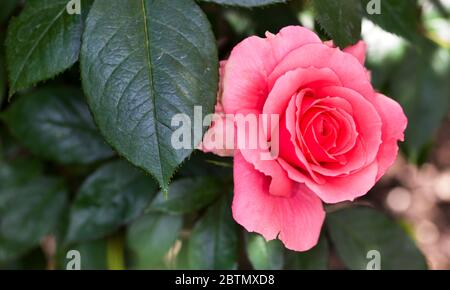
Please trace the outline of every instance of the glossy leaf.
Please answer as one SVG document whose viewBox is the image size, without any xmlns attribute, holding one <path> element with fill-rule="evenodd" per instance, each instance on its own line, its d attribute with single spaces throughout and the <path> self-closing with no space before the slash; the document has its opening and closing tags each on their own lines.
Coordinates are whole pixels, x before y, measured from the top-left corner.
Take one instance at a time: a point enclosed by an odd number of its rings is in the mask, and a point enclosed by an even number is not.
<svg viewBox="0 0 450 290">
<path fill-rule="evenodd" d="M 329 246 L 326 237 L 322 235 L 317 245 L 313 248 L 306 252 L 299 253 L 292 251 L 288 251 L 287 258 L 287 269 L 298 270 L 324 270 L 328 269 L 329 253 Z"/>
<path fill-rule="evenodd" d="M 336 45 L 342 48 L 355 43 L 360 39 L 361 30 L 362 14 L 361 4 L 360 0 L 348 0 L 344 1 L 326 0 L 315 0 L 310 2 L 312 3 L 318 23 L 333 40 Z"/>
<path fill-rule="evenodd" d="M 66 10 L 67 0 L 28 0 L 24 9 L 18 17 L 13 19 L 9 26 L 7 34 L 6 49 L 9 75 L 10 95 L 13 95 L 16 91 L 30 87 L 41 81 L 49 79 L 62 72 L 73 65 L 78 59 L 81 42 L 81 37 L 83 29 L 83 22 L 82 15 L 69 15 Z"/>
<path fill-rule="evenodd" d="M 133 267 L 139 269 L 149 269 L 157 267 L 160 268 L 163 262 L 163 258 L 174 244 L 179 234 L 182 224 L 182 217 L 178 215 L 154 214 L 149 214 L 142 217 L 130 226 L 127 233 L 127 245 L 131 252 L 133 260 Z"/>
<path fill-rule="evenodd" d="M 193 0 L 178 1 L 174 0 L 160 1 L 96 0 L 88 17 L 82 47 L 81 66 L 83 83 L 90 107 L 103 134 L 118 152 L 134 164 L 150 173 L 157 179 L 164 191 L 167 191 L 169 181 L 177 167 L 192 151 L 191 149 L 175 149 L 171 141 L 172 133 L 179 128 L 171 126 L 172 118 L 177 114 L 185 114 L 193 120 L 194 106 L 202 106 L 203 114 L 212 112 L 216 97 L 218 78 L 218 64 L 215 40 L 206 17 Z M 193 149 L 201 140 L 201 134 L 193 134 L 191 144 Z"/>
<path fill-rule="evenodd" d="M 70 242 L 90 240 L 102 237 L 113 232 L 120 226 L 128 223 L 139 217 L 154 195 L 156 191 L 157 186 L 151 178 L 145 175 L 139 170 L 124 161 L 116 161 L 105 165 L 101 167 L 95 172 L 82 184 L 80 189 L 71 208 L 69 228 L 67 232 L 66 241 Z"/>
<path fill-rule="evenodd" d="M 218 180 L 208 177 L 198 177 L 194 178 L 185 178 L 177 180 L 170 185 L 169 191 L 169 195 L 167 196 L 161 191 L 152 202 L 148 209 L 150 211 L 156 211 L 177 214 L 192 212 L 200 209 L 211 203 L 223 189 Z"/>
<path fill-rule="evenodd" d="M 198 221 L 191 234 L 189 241 L 189 251 L 188 255 L 190 268 L 195 269 L 234 269 L 237 267 L 238 249 L 238 239 L 236 231 L 236 225 L 231 215 L 231 207 L 225 196 L 211 207 L 208 210 L 201 220 Z"/>
<path fill-rule="evenodd" d="M 351 208 L 342 210 L 329 214 L 327 218 L 327 223 L 330 235 L 338 255 L 349 269 L 366 269 L 372 257 L 369 252 L 373 250 L 378 251 L 380 255 L 380 267 L 382 270 L 399 269 L 426 269 L 427 267 L 424 257 L 411 239 L 400 226 L 382 214 L 372 209 L 361 207 L 359 208 Z"/>
<path fill-rule="evenodd" d="M 257 234 L 247 234 L 246 247 L 248 257 L 252 265 L 255 270 L 281 270 L 284 265 L 284 248 L 279 240 L 266 241 L 263 237 Z"/>
<path fill-rule="evenodd" d="M 238 6 L 247 7 L 253 7 L 262 6 L 279 3 L 284 3 L 288 0 L 202 0 L 200 1 L 207 2 L 211 2 L 222 5 Z"/>
<path fill-rule="evenodd" d="M 38 156 L 64 164 L 86 164 L 111 157 L 114 153 L 100 135 L 93 121 L 87 106 L 84 102 L 81 92 L 77 89 L 59 87 L 40 89 L 19 98 L 2 116 L 12 132 L 28 149 Z"/>
</svg>

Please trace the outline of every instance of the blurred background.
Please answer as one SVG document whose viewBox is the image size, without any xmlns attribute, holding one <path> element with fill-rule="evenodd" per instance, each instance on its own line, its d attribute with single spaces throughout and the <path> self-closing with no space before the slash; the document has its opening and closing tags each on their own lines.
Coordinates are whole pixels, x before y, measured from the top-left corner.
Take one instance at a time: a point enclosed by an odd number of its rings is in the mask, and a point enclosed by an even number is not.
<svg viewBox="0 0 450 290">
<path fill-rule="evenodd" d="M 102 157 L 100 161 L 77 164 L 62 162 L 50 155 L 34 150 L 16 134 L 17 130 L 12 123 L 20 122 L 21 112 L 2 118 L 0 125 L 0 222 L 0 269 L 43 269 L 65 268 L 67 249 L 78 249 L 84 258 L 82 267 L 93 269 L 142 268 L 146 269 L 167 268 L 320 268 L 341 269 L 352 268 L 344 257 L 336 253 L 333 237 L 308 257 L 302 256 L 298 259 L 275 243 L 268 245 L 258 237 L 244 233 L 240 228 L 229 248 L 221 243 L 216 263 L 202 260 L 202 251 L 209 251 L 209 236 L 216 226 L 212 221 L 226 215 L 226 227 L 236 230 L 229 222 L 230 213 L 221 211 L 220 203 L 223 195 L 230 195 L 232 191 L 232 160 L 210 156 L 197 152 L 180 169 L 171 190 L 175 197 L 186 197 L 186 187 L 201 192 L 203 201 L 189 212 L 179 211 L 176 203 L 199 202 L 174 199 L 175 204 L 160 206 L 162 213 L 182 214 L 166 216 L 152 213 L 152 206 L 133 210 L 147 213 L 142 217 L 125 209 L 111 212 L 101 206 L 102 201 L 117 209 L 116 203 L 147 203 L 153 198 L 152 204 L 164 203 L 154 184 L 124 163 L 107 147 L 98 149 Z M 410 120 L 397 162 L 372 190 L 355 203 L 372 207 L 384 213 L 397 222 L 424 255 L 429 269 L 450 269 L 450 0 L 409 0 L 385 1 L 381 0 L 381 16 L 365 14 L 361 26 L 361 36 L 368 45 L 367 66 L 371 71 L 374 88 L 399 101 Z M 226 59 L 233 47 L 250 34 L 263 36 L 266 31 L 277 32 L 286 25 L 302 25 L 314 30 L 325 40 L 330 39 L 330 33 L 324 30 L 310 1 L 293 0 L 286 3 L 251 9 L 219 6 L 211 3 L 201 3 L 215 33 L 221 59 Z M 54 191 L 66 191 L 67 199 L 55 200 L 51 195 L 28 206 L 13 205 L 13 213 L 8 215 L 9 197 L 1 192 L 13 183 L 15 189 L 32 191 L 43 184 Z M 47 93 L 39 87 L 22 93 L 17 102 L 31 94 L 45 102 L 45 95 L 59 94 L 50 88 L 78 88 L 76 95 L 81 95 L 78 65 L 42 86 Z M 0 38 L 3 42 L 10 17 L 20 14 L 24 1 L 2 1 L 0 3 Z M 6 101 L 6 69 L 2 45 L 0 52 L 0 84 L 2 113 L 8 111 L 15 101 Z M 137 193 L 143 187 L 155 187 L 152 197 L 134 196 L 127 199 L 126 190 L 131 181 Z M 27 183 L 28 174 L 34 176 L 37 172 L 58 177 L 65 185 L 65 190 L 54 180 L 41 180 L 37 183 Z M 123 196 L 111 201 L 96 191 L 123 191 Z M 39 207 L 50 207 L 50 201 L 59 218 L 50 226 L 47 220 L 55 218 L 49 214 L 52 208 L 39 211 Z M 342 204 L 328 207 L 329 213 L 349 205 Z M 81 111 L 89 116 L 83 99 L 79 98 Z M 85 238 L 64 243 L 71 235 Z M 104 185 L 115 178 L 119 180 L 112 185 Z M 133 176 L 131 180 L 120 180 L 124 176 Z M 104 227 L 104 220 L 115 220 Z M 323 263 L 317 267 L 310 259 Z M 229 262 L 227 251 L 233 252 Z M 33 224 L 33 218 L 42 222 Z M 198 178 L 209 175 L 208 180 Z M 392 13 L 387 19 L 384 13 Z M 17 226 L 23 226 L 17 234 Z"/>
</svg>

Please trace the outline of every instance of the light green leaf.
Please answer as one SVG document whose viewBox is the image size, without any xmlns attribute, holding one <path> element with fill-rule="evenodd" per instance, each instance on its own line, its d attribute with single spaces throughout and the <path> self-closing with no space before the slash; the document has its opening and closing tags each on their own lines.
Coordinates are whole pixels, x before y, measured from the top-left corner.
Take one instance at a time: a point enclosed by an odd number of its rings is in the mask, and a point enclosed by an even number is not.
<svg viewBox="0 0 450 290">
<path fill-rule="evenodd" d="M 28 0 L 24 9 L 18 17 L 12 20 L 7 31 L 6 50 L 9 75 L 10 93 L 11 97 L 16 91 L 30 87 L 41 81 L 49 79 L 62 72 L 73 65 L 78 59 L 83 28 L 83 22 L 82 15 L 69 15 L 66 10 L 67 0 Z M 88 10 L 84 7 L 84 11 Z"/>
<path fill-rule="evenodd" d="M 151 178 L 145 175 L 139 170 L 124 161 L 115 161 L 107 164 L 101 167 L 89 177 L 82 185 L 76 197 L 71 209 L 69 226 L 66 238 L 66 242 L 84 241 L 99 238 L 111 233 L 119 227 L 132 221 L 140 216 L 156 192 L 157 186 Z"/>
<path fill-rule="evenodd" d="M 179 234 L 182 224 L 182 217 L 177 215 L 153 214 L 149 214 L 142 217 L 130 226 L 127 233 L 127 245 L 131 252 L 133 260 L 133 268 L 142 269 L 151 269 L 156 267 L 160 268 L 163 263 L 163 258 L 174 244 Z"/>
<path fill-rule="evenodd" d="M 361 3 L 360 0 L 348 0 L 344 1 L 328 0 L 313 0 L 311 3 L 315 12 L 318 23 L 333 40 L 336 45 L 342 48 L 346 47 L 357 42 L 360 38 L 361 31 L 362 13 Z"/>
<path fill-rule="evenodd" d="M 400 226 L 382 214 L 372 209 L 361 207 L 341 210 L 328 215 L 327 220 L 328 230 L 334 245 L 339 256 L 347 267 L 351 269 L 365 269 L 373 257 L 367 254 L 373 250 L 378 251 L 380 255 L 380 269 L 385 270 L 414 269 L 426 269 L 427 267 L 424 257 L 410 238 Z"/>
<path fill-rule="evenodd" d="M 226 196 L 224 196 L 216 204 L 209 208 L 205 215 L 196 224 L 190 237 L 188 246 L 189 250 L 188 256 L 190 269 L 205 269 L 214 270 L 234 269 L 237 267 L 238 249 L 238 239 L 236 231 L 236 225 L 231 215 L 231 208 Z"/>
<path fill-rule="evenodd" d="M 193 120 L 194 106 L 202 106 L 203 114 L 212 112 L 216 97 L 218 78 L 218 58 L 214 37 L 207 19 L 199 7 L 191 0 L 180 1 L 174 0 L 157 1 L 143 0 L 136 1 L 122 0 L 96 0 L 88 17 L 83 42 L 81 60 L 82 77 L 89 104 L 95 119 L 106 139 L 122 155 L 135 165 L 149 172 L 157 179 L 164 191 L 167 191 L 168 184 L 176 168 L 193 151 L 189 149 L 175 150 L 171 141 L 172 133 L 179 128 L 171 126 L 172 118 L 177 114 L 185 114 Z M 192 148 L 195 148 L 202 138 L 193 134 Z"/>
<path fill-rule="evenodd" d="M 82 94 L 78 89 L 59 87 L 61 88 L 49 88 L 41 89 L 20 97 L 2 116 L 9 128 L 22 144 L 35 154 L 44 158 L 65 164 L 86 164 L 111 157 L 114 153 L 100 135 L 93 121 L 87 106 L 84 102 Z"/>
<path fill-rule="evenodd" d="M 247 234 L 246 245 L 247 254 L 252 265 L 255 270 L 281 270 L 284 265 L 284 248 L 279 240 L 266 241 L 263 237 L 257 234 Z"/>
</svg>

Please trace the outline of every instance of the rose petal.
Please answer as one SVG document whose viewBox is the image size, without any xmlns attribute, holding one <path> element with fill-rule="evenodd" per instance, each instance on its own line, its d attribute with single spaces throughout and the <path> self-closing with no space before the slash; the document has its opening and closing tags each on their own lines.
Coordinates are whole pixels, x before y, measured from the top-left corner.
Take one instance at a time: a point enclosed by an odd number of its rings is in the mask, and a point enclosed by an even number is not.
<svg viewBox="0 0 450 290">
<path fill-rule="evenodd" d="M 293 192 L 290 198 L 271 196 L 268 191 L 270 179 L 257 171 L 238 153 L 235 156 L 234 166 L 235 186 L 233 203 L 232 207 L 234 219 L 250 232 L 256 232 L 262 234 L 266 240 L 273 240 L 278 236 L 287 248 L 297 251 L 306 251 L 316 245 L 320 235 L 320 231 L 324 221 L 325 215 L 321 201 L 303 185 L 298 184 L 293 188 Z"/>
<path fill-rule="evenodd" d="M 231 118 L 229 118 L 223 114 L 219 114 L 215 113 L 212 124 L 205 134 L 201 143 L 198 148 L 206 153 L 210 152 L 222 157 L 229 157 L 234 155 L 235 145 L 235 135 L 234 120 Z"/>
<path fill-rule="evenodd" d="M 364 65 L 366 56 L 367 46 L 365 42 L 363 41 L 359 41 L 359 42 L 352 46 L 346 47 L 343 51 L 352 55 L 363 65 Z"/>
<path fill-rule="evenodd" d="M 240 110 L 256 110 L 261 111 L 268 93 L 267 78 L 277 64 L 286 54 L 295 49 L 309 43 L 319 43 L 321 42 L 317 35 L 311 31 L 299 26 L 290 26 L 282 29 L 277 35 L 268 38 L 250 37 L 238 44 L 232 51 L 225 67 L 225 72 L 223 82 L 224 88 L 222 101 L 224 106 L 225 112 L 233 114 Z"/>
<path fill-rule="evenodd" d="M 295 69 L 312 67 L 321 68 L 329 68 L 337 75 L 344 87 L 350 88 L 358 92 L 366 98 L 370 100 L 374 98 L 374 90 L 367 77 L 365 69 L 357 59 L 351 55 L 343 52 L 338 49 L 331 48 L 326 45 L 314 43 L 315 44 L 307 44 L 294 50 L 285 56 L 278 64 L 268 78 L 270 88 L 283 75 L 287 72 Z"/>
<path fill-rule="evenodd" d="M 373 105 L 356 91 L 342 87 L 324 87 L 319 90 L 317 94 L 323 97 L 329 96 L 340 97 L 348 101 L 352 105 L 353 111 L 353 117 L 366 152 L 366 164 L 371 162 L 376 158 L 381 142 L 381 133 L 382 123 L 381 118 Z"/>
<path fill-rule="evenodd" d="M 331 86 L 335 85 L 339 86 L 341 84 L 338 78 L 334 72 L 327 68 L 319 69 L 312 67 L 307 68 L 299 68 L 288 72 L 277 79 L 264 105 L 263 112 L 265 114 L 277 114 L 281 115 L 286 109 L 288 103 L 294 94 L 299 90 L 303 88 L 309 88 L 317 86 L 317 83 L 320 83 L 320 86 Z"/>
<path fill-rule="evenodd" d="M 378 165 L 378 169 L 377 180 L 381 178 L 381 177 L 394 162 L 396 159 L 398 151 L 398 146 L 397 141 L 404 141 L 404 131 L 407 126 L 407 119 L 400 105 L 395 101 L 381 94 L 377 94 L 375 100 L 375 105 L 383 121 L 382 134 L 382 143 L 377 157 Z"/>
<path fill-rule="evenodd" d="M 282 160 L 279 160 L 280 165 L 288 172 L 288 176 L 293 180 L 299 182 L 304 182 L 308 188 L 312 190 L 320 199 L 326 203 L 336 203 L 346 201 L 352 201 L 358 197 L 365 195 L 373 186 L 376 181 L 376 177 L 378 169 L 377 162 L 375 162 L 357 172 L 346 176 L 338 177 L 322 177 L 326 180 L 323 184 L 319 184 L 307 178 L 294 168 Z"/>
<path fill-rule="evenodd" d="M 265 175 L 271 177 L 269 192 L 273 195 L 278 196 L 288 196 L 290 195 L 293 184 L 292 180 L 288 178 L 287 174 L 281 167 L 276 160 L 276 156 L 272 156 L 271 152 L 269 151 L 270 147 L 265 136 L 261 136 L 260 134 L 264 135 L 262 120 L 256 112 L 248 111 L 250 112 L 240 112 L 235 115 L 235 125 L 237 132 L 237 147 L 242 155 L 249 163 L 253 164 L 254 168 Z M 256 120 L 258 128 L 254 128 L 255 124 L 244 122 L 247 117 L 252 117 Z M 251 118 L 247 120 L 252 120 Z"/>
<path fill-rule="evenodd" d="M 308 150 L 310 149 L 299 146 L 298 142 L 300 142 L 299 138 L 302 138 L 301 134 L 297 135 L 296 124 L 296 116 L 295 112 L 298 106 L 301 106 L 302 100 L 308 91 L 304 90 L 291 99 L 285 114 L 280 123 L 279 138 L 280 138 L 279 142 L 280 146 L 280 156 L 296 166 L 306 170 L 314 181 L 322 184 L 323 180 L 311 169 L 311 167 L 304 154 L 313 154 Z"/>
</svg>

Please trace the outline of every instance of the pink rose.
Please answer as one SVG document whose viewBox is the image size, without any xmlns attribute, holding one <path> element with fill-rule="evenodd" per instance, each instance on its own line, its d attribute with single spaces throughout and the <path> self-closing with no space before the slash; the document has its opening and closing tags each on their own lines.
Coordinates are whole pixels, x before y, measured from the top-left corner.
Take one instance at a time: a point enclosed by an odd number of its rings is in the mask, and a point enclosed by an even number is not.
<svg viewBox="0 0 450 290">
<path fill-rule="evenodd" d="M 322 203 L 336 203 L 357 198 L 367 193 L 394 162 L 398 151 L 397 141 L 403 141 L 407 120 L 398 103 L 374 90 L 370 82 L 370 75 L 364 67 L 365 45 L 362 41 L 342 51 L 328 42 L 323 43 L 316 34 L 302 27 L 292 26 L 283 29 L 276 35 L 267 33 L 266 38 L 249 37 L 236 46 L 222 68 L 219 100 L 220 116 L 242 114 L 246 115 L 279 114 L 279 134 L 267 134 L 266 145 L 253 148 L 238 146 L 234 153 L 234 198 L 232 207 L 234 219 L 249 231 L 260 233 L 268 240 L 279 238 L 290 250 L 305 251 L 317 244 L 325 214 Z M 260 157 L 275 140 L 279 145 L 279 153 L 276 158 L 269 160 Z M 223 135 L 223 126 L 219 129 L 212 125 L 209 134 Z M 235 122 L 238 133 L 247 131 Z M 230 150 L 219 152 L 225 156 Z"/>
</svg>

